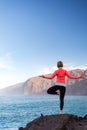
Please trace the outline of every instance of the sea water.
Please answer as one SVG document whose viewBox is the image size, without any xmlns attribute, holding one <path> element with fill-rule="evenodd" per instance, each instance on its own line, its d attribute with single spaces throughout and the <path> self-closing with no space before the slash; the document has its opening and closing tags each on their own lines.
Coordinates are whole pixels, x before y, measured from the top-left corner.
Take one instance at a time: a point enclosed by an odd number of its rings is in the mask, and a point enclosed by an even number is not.
<svg viewBox="0 0 87 130">
<path fill-rule="evenodd" d="M 59 112 L 59 100 L 57 96 L 51 96 L 47 95 L 49 96 L 21 96 L 5 97 L 1 96 L 0 99 L 0 130 L 18 130 L 19 127 L 25 127 L 27 123 L 37 118 L 38 117 L 40 117 L 41 113 L 44 115 L 58 114 Z M 67 96 L 65 97 L 64 114 L 74 114 L 80 116 L 85 116 L 87 113 L 87 96 Z"/>
</svg>

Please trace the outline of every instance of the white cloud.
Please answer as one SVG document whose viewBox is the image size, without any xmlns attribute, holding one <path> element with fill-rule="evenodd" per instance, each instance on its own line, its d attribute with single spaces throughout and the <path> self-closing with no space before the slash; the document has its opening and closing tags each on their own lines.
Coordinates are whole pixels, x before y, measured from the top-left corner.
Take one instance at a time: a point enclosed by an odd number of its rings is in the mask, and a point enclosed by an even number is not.
<svg viewBox="0 0 87 130">
<path fill-rule="evenodd" d="M 9 85 L 9 82 L 11 85 L 12 81 L 12 78 L 6 73 L 1 73 L 0 76 L 0 89 L 5 87 Z"/>
<path fill-rule="evenodd" d="M 52 71 L 55 71 L 57 68 L 57 66 L 52 66 Z"/>
<path fill-rule="evenodd" d="M 73 64 L 69 63 L 70 64 L 64 64 L 64 69 L 68 70 L 69 72 L 69 70 L 80 69 L 86 70 L 87 68 L 87 66 L 77 66 Z M 51 66 L 53 67 L 47 67 L 43 68 L 40 72 L 42 74 L 47 74 L 52 73 L 58 68 L 55 66 Z"/>
<path fill-rule="evenodd" d="M 64 68 L 68 70 L 81 69 L 86 70 L 87 68 L 87 66 L 80 66 L 69 63 L 70 64 L 66 64 L 65 63 Z"/>
<path fill-rule="evenodd" d="M 18 78 L 21 76 L 13 74 L 11 73 L 12 74 L 8 73 L 1 73 L 0 76 L 0 89 L 13 85 L 18 83 L 22 82 L 22 79 Z"/>
<path fill-rule="evenodd" d="M 16 82 L 15 77 L 13 75 L 15 68 L 13 66 L 13 60 L 12 53 L 6 53 L 5 55 L 1 57 L 0 55 L 0 88 L 3 88 L 12 84 L 15 82 Z"/>
<path fill-rule="evenodd" d="M 47 74 L 51 73 L 57 69 L 57 67 L 55 66 L 51 66 L 53 67 L 47 67 L 41 68 L 43 69 L 39 72 L 42 74 Z"/>
<path fill-rule="evenodd" d="M 12 53 L 7 53 L 2 57 L 0 57 L 0 69 L 7 69 L 5 70 L 9 69 L 13 69 L 12 64 L 13 60 L 12 62 Z"/>
<path fill-rule="evenodd" d="M 50 69 L 51 68 L 46 67 L 44 68 L 40 71 L 42 74 L 49 74 L 51 72 Z"/>
</svg>

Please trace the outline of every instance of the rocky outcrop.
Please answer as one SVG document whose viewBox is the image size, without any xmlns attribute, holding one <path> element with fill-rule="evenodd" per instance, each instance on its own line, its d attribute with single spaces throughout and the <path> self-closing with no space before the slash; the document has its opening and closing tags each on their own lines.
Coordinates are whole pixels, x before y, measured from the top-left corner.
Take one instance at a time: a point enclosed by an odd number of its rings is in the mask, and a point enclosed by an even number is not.
<svg viewBox="0 0 87 130">
<path fill-rule="evenodd" d="M 63 115 L 49 115 L 45 116 L 41 115 L 42 116 L 38 118 L 27 124 L 27 126 L 25 128 L 21 127 L 20 126 L 19 130 L 87 130 L 87 115 L 84 117 L 79 117 L 75 115 L 65 114 L 61 114 Z"/>
</svg>

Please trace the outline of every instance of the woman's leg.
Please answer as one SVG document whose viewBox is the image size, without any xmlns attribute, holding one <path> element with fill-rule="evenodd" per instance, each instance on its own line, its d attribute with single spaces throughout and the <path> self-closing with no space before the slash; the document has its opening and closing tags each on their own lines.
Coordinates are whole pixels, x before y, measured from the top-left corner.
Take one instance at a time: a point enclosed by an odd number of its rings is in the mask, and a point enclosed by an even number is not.
<svg viewBox="0 0 87 130">
<path fill-rule="evenodd" d="M 60 86 L 56 85 L 52 87 L 47 90 L 47 93 L 50 94 L 57 94 L 58 95 L 57 89 L 58 90 L 60 91 L 59 99 L 60 97 L 60 114 L 62 114 L 62 112 L 64 104 L 64 99 L 66 88 L 64 86 Z"/>
<path fill-rule="evenodd" d="M 57 92 L 55 91 L 57 91 L 59 87 L 55 85 L 55 86 L 49 88 L 47 91 L 48 94 L 57 94 Z"/>
<path fill-rule="evenodd" d="M 62 114 L 62 112 L 64 104 L 64 99 L 66 88 L 62 86 L 60 90 L 60 114 Z"/>
</svg>

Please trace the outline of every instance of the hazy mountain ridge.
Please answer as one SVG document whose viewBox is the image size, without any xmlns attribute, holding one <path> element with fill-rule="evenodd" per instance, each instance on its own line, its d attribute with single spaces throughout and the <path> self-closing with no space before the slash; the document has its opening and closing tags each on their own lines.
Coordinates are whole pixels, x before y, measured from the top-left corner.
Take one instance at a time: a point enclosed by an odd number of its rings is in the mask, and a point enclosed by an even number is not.
<svg viewBox="0 0 87 130">
<path fill-rule="evenodd" d="M 0 90 L 0 95 L 23 95 L 24 89 L 24 83 L 18 83 L 20 84 L 13 85 L 6 88 Z"/>
<path fill-rule="evenodd" d="M 26 95 L 25 96 L 38 94 L 39 96 L 39 94 L 43 95 L 46 94 L 47 89 L 54 84 L 54 81 L 55 79 L 52 80 L 46 79 L 36 76 L 36 77 L 29 78 L 29 79 L 22 83 L 17 84 L 6 88 L 1 90 L 0 91 L 0 95 L 24 95 L 22 96 Z M 87 95 L 87 79 L 71 79 L 67 78 L 66 80 L 67 84 L 67 89 L 66 94 L 71 95 Z M 71 74 L 78 75 L 78 74 L 80 75 L 82 74 L 84 70 L 77 69 L 75 70 L 70 71 Z"/>
</svg>

